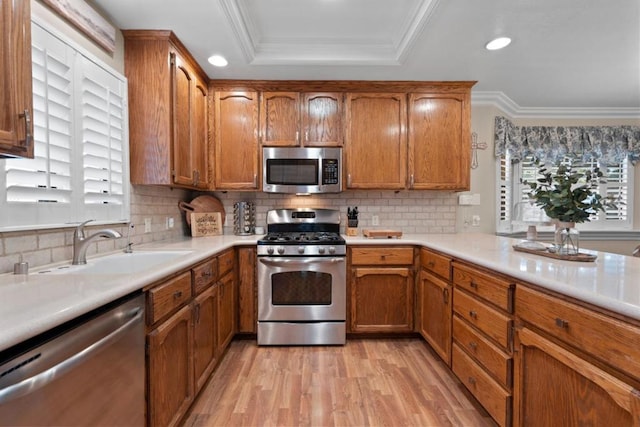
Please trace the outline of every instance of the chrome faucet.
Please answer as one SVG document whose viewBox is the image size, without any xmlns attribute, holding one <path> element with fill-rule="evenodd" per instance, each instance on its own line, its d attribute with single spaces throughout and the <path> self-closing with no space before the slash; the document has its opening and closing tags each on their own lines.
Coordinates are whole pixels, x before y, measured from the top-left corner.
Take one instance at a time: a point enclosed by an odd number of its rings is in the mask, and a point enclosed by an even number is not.
<svg viewBox="0 0 640 427">
<path fill-rule="evenodd" d="M 633 250 L 632 255 L 635 257 L 640 257 L 640 245 L 638 246 Z"/>
<path fill-rule="evenodd" d="M 85 224 L 94 220 L 88 220 L 82 223 L 75 229 L 73 240 L 73 257 L 72 264 L 77 265 L 86 264 L 86 253 L 89 243 L 90 243 L 97 238 L 101 237 L 108 238 L 119 238 L 123 236 L 120 233 L 111 229 L 106 229 L 100 230 L 85 238 L 84 228 Z"/>
</svg>

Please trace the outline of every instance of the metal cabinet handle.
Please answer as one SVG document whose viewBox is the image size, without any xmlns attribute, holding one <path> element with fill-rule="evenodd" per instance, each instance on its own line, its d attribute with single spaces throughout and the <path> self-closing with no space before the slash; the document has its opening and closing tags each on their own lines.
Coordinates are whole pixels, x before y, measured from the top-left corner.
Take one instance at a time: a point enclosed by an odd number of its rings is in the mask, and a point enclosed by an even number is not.
<svg viewBox="0 0 640 427">
<path fill-rule="evenodd" d="M 470 286 L 470 287 L 477 290 L 478 286 L 478 284 L 472 280 L 471 279 Z"/>
<path fill-rule="evenodd" d="M 428 267 L 432 268 L 435 267 L 435 263 L 434 261 L 430 261 L 429 263 L 428 261 Z"/>
<path fill-rule="evenodd" d="M 33 136 L 31 132 L 31 115 L 29 109 L 24 109 L 23 113 L 19 114 L 19 117 L 22 118 L 24 117 L 25 121 L 25 135 L 24 146 L 28 148 L 33 142 Z"/>
<path fill-rule="evenodd" d="M 449 295 L 449 291 L 448 288 L 444 288 L 443 291 L 443 302 L 445 305 L 448 304 Z"/>
<path fill-rule="evenodd" d="M 470 310 L 469 312 L 469 316 L 474 319 L 477 319 L 477 312 L 473 310 Z"/>
<path fill-rule="evenodd" d="M 309 132 L 307 131 L 305 131 L 305 142 L 308 142 L 309 140 Z"/>
<path fill-rule="evenodd" d="M 182 297 L 182 291 L 175 291 L 173 294 L 173 298 L 176 299 L 178 299 Z"/>
<path fill-rule="evenodd" d="M 299 136 L 300 132 L 298 131 L 296 131 L 296 134 L 295 139 L 298 144 L 300 139 Z"/>
<path fill-rule="evenodd" d="M 254 173 L 253 178 L 253 187 L 256 188 L 257 188 L 257 174 Z"/>
<path fill-rule="evenodd" d="M 470 377 L 469 376 L 468 381 L 470 384 L 475 386 L 476 382 L 476 379 L 474 377 Z"/>
<path fill-rule="evenodd" d="M 348 174 L 347 177 L 347 185 L 350 186 L 351 186 L 352 182 L 351 174 Z"/>
<path fill-rule="evenodd" d="M 475 352 L 477 350 L 478 344 L 475 342 L 470 342 L 468 346 L 469 346 L 469 348 L 473 350 Z"/>
<path fill-rule="evenodd" d="M 410 177 L 410 188 L 413 188 L 414 186 L 415 181 L 414 178 L 414 174 L 411 174 Z"/>
<path fill-rule="evenodd" d="M 560 318 L 556 318 L 555 321 L 556 326 L 557 326 L 563 329 L 567 329 L 569 326 L 569 322 L 565 320 Z"/>
</svg>

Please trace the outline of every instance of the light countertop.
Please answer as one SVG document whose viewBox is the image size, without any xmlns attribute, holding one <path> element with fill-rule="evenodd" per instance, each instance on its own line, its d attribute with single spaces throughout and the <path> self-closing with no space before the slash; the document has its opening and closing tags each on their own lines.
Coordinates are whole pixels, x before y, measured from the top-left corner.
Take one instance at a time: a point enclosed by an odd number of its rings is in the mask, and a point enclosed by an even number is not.
<svg viewBox="0 0 640 427">
<path fill-rule="evenodd" d="M 212 237 L 186 238 L 178 241 L 162 242 L 138 246 L 133 250 L 178 250 L 191 252 L 170 262 L 136 274 L 112 274 L 70 275 L 38 273 L 58 265 L 35 268 L 27 275 L 0 274 L 0 351 L 137 290 L 161 281 L 171 274 L 189 267 L 228 248 L 245 245 L 255 245 L 260 236 L 243 236 L 225 235 Z M 346 237 L 347 244 L 389 245 L 408 244 L 428 247 L 508 275 L 590 303 L 635 319 L 640 320 L 640 258 L 600 252 L 587 251 L 598 256 L 595 262 L 578 262 L 562 261 L 514 251 L 511 246 L 518 240 L 485 234 L 422 234 L 406 235 L 399 239 L 368 239 L 361 237 Z"/>
</svg>

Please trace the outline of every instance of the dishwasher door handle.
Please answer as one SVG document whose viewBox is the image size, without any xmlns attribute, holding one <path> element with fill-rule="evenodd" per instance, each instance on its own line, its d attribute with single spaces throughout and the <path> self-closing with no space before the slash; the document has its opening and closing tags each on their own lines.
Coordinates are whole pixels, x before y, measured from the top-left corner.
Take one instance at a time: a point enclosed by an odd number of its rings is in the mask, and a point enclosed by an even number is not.
<svg viewBox="0 0 640 427">
<path fill-rule="evenodd" d="M 118 340 L 131 327 L 137 322 L 142 320 L 143 308 L 137 308 L 132 311 L 132 318 L 125 323 L 102 338 L 83 349 L 70 357 L 55 365 L 31 377 L 11 385 L 0 390 L 0 405 L 11 400 L 28 394 L 44 386 L 73 369 L 84 359 L 89 357 L 94 353 Z"/>
</svg>

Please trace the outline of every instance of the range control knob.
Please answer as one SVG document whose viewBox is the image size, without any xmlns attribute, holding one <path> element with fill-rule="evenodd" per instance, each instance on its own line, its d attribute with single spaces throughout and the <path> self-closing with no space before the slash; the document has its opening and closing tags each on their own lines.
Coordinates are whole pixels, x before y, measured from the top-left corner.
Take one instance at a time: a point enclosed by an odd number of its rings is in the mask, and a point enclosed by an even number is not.
<svg viewBox="0 0 640 427">
<path fill-rule="evenodd" d="M 285 248 L 283 246 L 279 246 L 278 248 L 277 246 L 277 250 L 278 254 L 284 254 L 285 250 Z"/>
<path fill-rule="evenodd" d="M 335 254 L 336 250 L 334 246 L 330 246 L 328 250 L 330 254 Z"/>
<path fill-rule="evenodd" d="M 299 254 L 303 254 L 305 251 L 305 247 L 303 246 L 299 246 L 297 249 L 297 250 Z"/>
<path fill-rule="evenodd" d="M 274 253 L 274 248 L 272 246 L 268 246 L 270 247 L 267 247 L 267 252 L 270 256 L 271 255 Z"/>
<path fill-rule="evenodd" d="M 321 246 L 318 249 L 318 253 L 320 254 L 324 254 L 325 252 L 325 247 Z"/>
</svg>

